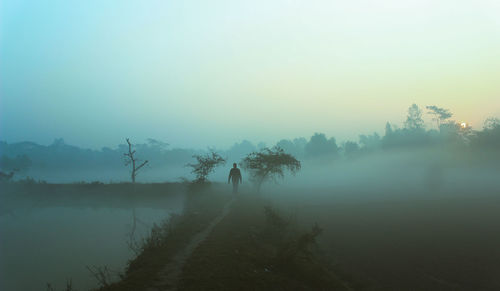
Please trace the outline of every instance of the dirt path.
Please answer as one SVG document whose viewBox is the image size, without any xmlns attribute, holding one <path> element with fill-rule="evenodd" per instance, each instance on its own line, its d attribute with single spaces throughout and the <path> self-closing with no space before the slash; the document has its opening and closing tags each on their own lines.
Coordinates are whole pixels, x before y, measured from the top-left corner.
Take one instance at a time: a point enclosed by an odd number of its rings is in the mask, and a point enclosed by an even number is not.
<svg viewBox="0 0 500 291">
<path fill-rule="evenodd" d="M 192 253 L 207 237 L 218 223 L 228 214 L 231 207 L 235 200 L 234 196 L 229 202 L 227 202 L 222 211 L 204 230 L 196 234 L 186 246 L 185 248 L 175 255 L 172 259 L 160 272 L 158 276 L 158 281 L 154 282 L 153 286 L 147 289 L 148 291 L 169 290 L 176 290 L 178 285 L 178 281 L 184 265 L 186 261 Z"/>
</svg>

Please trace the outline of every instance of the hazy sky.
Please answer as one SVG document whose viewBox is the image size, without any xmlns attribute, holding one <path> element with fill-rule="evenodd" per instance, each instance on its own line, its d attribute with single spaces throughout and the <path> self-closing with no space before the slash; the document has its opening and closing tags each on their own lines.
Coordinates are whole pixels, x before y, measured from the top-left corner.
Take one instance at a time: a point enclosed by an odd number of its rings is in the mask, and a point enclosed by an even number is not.
<svg viewBox="0 0 500 291">
<path fill-rule="evenodd" d="M 101 1 L 35 1 L 0 0 L 0 139 L 11 142 L 29 140 L 47 144 L 57 137 L 63 137 L 68 143 L 96 148 L 118 145 L 127 136 L 140 143 L 151 136 L 177 146 L 203 147 L 208 146 L 226 147 L 243 139 L 273 143 L 282 138 L 309 137 L 315 132 L 323 132 L 340 140 L 375 131 L 382 132 L 386 121 L 402 124 L 408 106 L 416 102 L 419 106 L 434 105 L 451 109 L 457 121 L 467 121 L 480 128 L 485 117 L 492 116 L 500 117 L 500 0 L 440 0 L 264 1 L 180 1 Z"/>
</svg>

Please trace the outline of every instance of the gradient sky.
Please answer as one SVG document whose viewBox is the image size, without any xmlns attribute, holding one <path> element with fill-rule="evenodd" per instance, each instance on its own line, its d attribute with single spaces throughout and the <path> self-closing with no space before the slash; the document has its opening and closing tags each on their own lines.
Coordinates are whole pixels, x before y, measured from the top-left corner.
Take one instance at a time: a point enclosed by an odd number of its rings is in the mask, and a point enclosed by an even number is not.
<svg viewBox="0 0 500 291">
<path fill-rule="evenodd" d="M 323 132 L 340 140 L 357 139 L 358 134 L 382 132 L 386 121 L 401 124 L 408 106 L 415 103 L 422 107 L 432 105 L 449 108 L 457 121 L 466 121 L 480 129 L 485 117 L 500 116 L 500 1 L 421 0 L 285 1 L 217 1 L 108 1 L 96 0 L 74 1 L 59 0 L 35 1 L 0 0 L 0 139 L 12 142 L 30 140 L 49 145 L 55 137 L 64 137 L 67 143 L 88 147 L 114 146 L 128 137 L 139 143 L 150 137 L 163 140 L 174 146 L 202 148 L 209 146 L 225 147 L 243 139 L 271 144 L 282 138 L 309 137 L 315 132 Z"/>
</svg>

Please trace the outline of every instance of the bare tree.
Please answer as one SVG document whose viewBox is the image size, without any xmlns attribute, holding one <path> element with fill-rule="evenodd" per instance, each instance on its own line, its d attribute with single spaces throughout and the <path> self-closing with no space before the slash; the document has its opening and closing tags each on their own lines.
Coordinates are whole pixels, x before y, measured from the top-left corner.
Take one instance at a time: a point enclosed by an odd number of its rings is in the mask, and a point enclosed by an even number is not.
<svg viewBox="0 0 500 291">
<path fill-rule="evenodd" d="M 301 167 L 301 163 L 293 156 L 284 152 L 283 148 L 277 147 L 273 147 L 272 149 L 266 148 L 263 149 L 259 152 L 253 152 L 247 155 L 243 160 L 241 164 L 243 168 L 249 170 L 254 181 L 257 187 L 257 191 L 260 192 L 261 184 L 268 179 L 276 180 L 276 178 L 284 178 L 284 170 L 287 169 L 293 174 L 299 171 Z"/>
<path fill-rule="evenodd" d="M 434 106 L 426 106 L 427 111 L 428 109 L 428 114 L 432 115 L 434 116 L 433 120 L 437 122 L 437 126 L 439 130 L 442 122 L 450 118 L 453 114 L 447 109 L 442 108 L 432 105 Z"/>
<path fill-rule="evenodd" d="M 137 177 L 137 172 L 148 163 L 148 160 L 145 161 L 141 163 L 140 162 L 135 156 L 136 151 L 132 149 L 132 145 L 128 137 L 126 139 L 128 146 L 128 153 L 124 153 L 125 159 L 125 166 L 131 165 L 131 177 L 132 183 L 135 183 L 136 175 Z"/>
</svg>

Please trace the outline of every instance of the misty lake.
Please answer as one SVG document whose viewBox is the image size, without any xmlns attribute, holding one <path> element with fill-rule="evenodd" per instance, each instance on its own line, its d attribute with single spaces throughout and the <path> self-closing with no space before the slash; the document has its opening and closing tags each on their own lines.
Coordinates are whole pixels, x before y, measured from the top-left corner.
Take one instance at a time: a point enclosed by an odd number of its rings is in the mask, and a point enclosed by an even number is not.
<svg viewBox="0 0 500 291">
<path fill-rule="evenodd" d="M 146 236 L 153 224 L 159 222 L 175 213 L 181 213 L 185 197 L 181 194 L 173 194 L 158 201 L 158 207 L 133 205 L 129 208 L 108 206 L 95 208 L 76 206 L 38 207 L 36 204 L 30 207 L 17 208 L 1 215 L 0 220 L 0 290 L 45 290 L 48 282 L 57 290 L 62 290 L 68 280 L 72 280 L 73 287 L 78 290 L 88 290 L 97 286 L 97 281 L 85 266 L 106 266 L 114 272 L 123 272 L 128 260 L 134 257 L 134 252 L 128 248 L 127 241 L 132 228 L 134 208 L 136 217 L 136 237 Z"/>
</svg>

